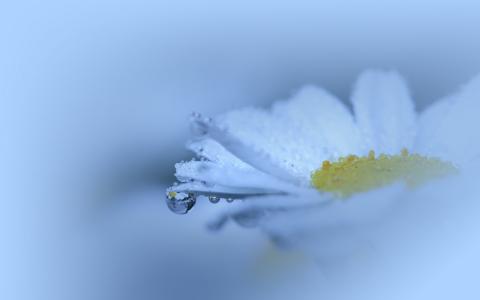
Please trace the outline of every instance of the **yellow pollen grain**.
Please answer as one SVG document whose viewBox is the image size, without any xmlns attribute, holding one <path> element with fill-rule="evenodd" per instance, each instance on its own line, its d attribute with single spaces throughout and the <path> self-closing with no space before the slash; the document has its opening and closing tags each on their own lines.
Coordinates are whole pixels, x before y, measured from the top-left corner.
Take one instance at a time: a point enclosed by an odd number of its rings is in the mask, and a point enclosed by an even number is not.
<svg viewBox="0 0 480 300">
<path fill-rule="evenodd" d="M 382 154 L 376 157 L 374 151 L 369 151 L 368 155 L 360 157 L 353 155 L 342 157 L 336 162 L 331 162 L 327 160 L 322 163 L 322 167 L 313 172 L 311 178 L 312 185 L 319 190 L 325 192 L 330 192 L 340 197 L 347 197 L 355 193 L 367 191 L 376 188 L 388 185 L 398 181 L 404 182 L 410 187 L 415 187 L 431 179 L 442 177 L 456 172 L 457 170 L 451 163 L 417 154 L 410 154 L 407 149 L 403 149 L 399 155 L 388 155 Z"/>
<path fill-rule="evenodd" d="M 173 191 L 169 191 L 171 192 L 168 192 L 168 197 L 171 198 L 175 198 L 177 194 L 177 193 Z"/>
</svg>

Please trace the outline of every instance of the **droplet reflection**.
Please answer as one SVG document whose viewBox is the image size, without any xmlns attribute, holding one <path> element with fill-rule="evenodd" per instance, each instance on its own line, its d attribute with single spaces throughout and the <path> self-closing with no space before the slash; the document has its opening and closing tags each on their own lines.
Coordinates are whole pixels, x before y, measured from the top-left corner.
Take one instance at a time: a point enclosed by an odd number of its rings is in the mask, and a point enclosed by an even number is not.
<svg viewBox="0 0 480 300">
<path fill-rule="evenodd" d="M 168 194 L 167 192 L 166 200 L 168 208 L 173 212 L 177 214 L 185 214 L 195 205 L 196 201 L 196 196 L 192 193 L 183 193 L 169 192 Z"/>
</svg>

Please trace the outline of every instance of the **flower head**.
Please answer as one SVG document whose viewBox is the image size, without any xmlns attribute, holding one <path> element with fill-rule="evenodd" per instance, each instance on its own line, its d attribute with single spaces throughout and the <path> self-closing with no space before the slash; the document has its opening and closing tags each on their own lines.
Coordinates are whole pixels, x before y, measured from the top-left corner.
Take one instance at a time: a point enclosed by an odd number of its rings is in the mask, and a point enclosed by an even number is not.
<svg viewBox="0 0 480 300">
<path fill-rule="evenodd" d="M 324 90 L 311 86 L 304 87 L 289 100 L 276 102 L 269 110 L 250 108 L 232 111 L 214 118 L 207 118 L 193 113 L 191 123 L 195 137 L 186 146 L 197 155 L 197 159 L 176 164 L 176 176 L 179 182 L 167 190 L 167 200 L 171 209 L 184 214 L 194 205 L 197 196 L 206 196 L 212 201 L 241 199 L 246 200 L 221 217 L 216 224 L 221 225 L 230 218 L 244 225 L 260 224 L 270 232 L 272 237 L 277 236 L 271 226 L 276 215 L 313 213 L 327 223 L 334 217 L 336 224 L 370 217 L 395 202 L 398 194 L 426 183 L 458 172 L 480 154 L 478 132 L 470 127 L 478 116 L 476 111 L 471 109 L 480 94 L 480 80 L 474 80 L 458 93 L 439 101 L 418 115 L 406 85 L 400 74 L 390 71 L 365 71 L 358 79 L 351 98 L 353 114 L 346 105 Z M 391 190 L 377 199 L 375 190 Z M 457 128 L 463 128 L 464 132 L 458 135 Z"/>
</svg>

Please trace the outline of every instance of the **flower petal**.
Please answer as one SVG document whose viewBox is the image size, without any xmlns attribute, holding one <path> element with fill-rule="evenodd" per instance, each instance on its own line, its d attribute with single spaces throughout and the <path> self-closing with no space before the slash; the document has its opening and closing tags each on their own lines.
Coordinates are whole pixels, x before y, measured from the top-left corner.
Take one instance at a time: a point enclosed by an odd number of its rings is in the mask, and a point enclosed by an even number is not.
<svg viewBox="0 0 480 300">
<path fill-rule="evenodd" d="M 260 170 L 287 181 L 291 181 L 305 186 L 309 186 L 311 173 L 320 166 L 325 159 L 333 159 L 352 153 L 358 153 L 362 147 L 361 138 L 351 115 L 345 106 L 331 95 L 320 89 L 313 87 L 305 87 L 290 100 L 281 102 L 274 105 L 271 111 L 250 108 L 229 112 L 212 120 L 197 116 L 194 120 L 194 131 L 205 134 L 219 142 L 223 147 L 243 161 Z"/>
<path fill-rule="evenodd" d="M 368 148 L 381 153 L 392 154 L 398 154 L 405 147 L 410 149 L 412 147 L 416 130 L 416 116 L 413 102 L 409 94 L 408 88 L 403 79 L 398 73 L 392 71 L 388 72 L 384 71 L 367 71 L 361 74 L 355 86 L 351 101 L 354 109 L 356 121 L 364 138 Z"/>
<path fill-rule="evenodd" d="M 398 198 L 405 192 L 405 187 L 400 184 L 395 184 L 388 187 L 357 195 L 346 201 L 338 201 L 327 194 L 311 193 L 306 192 L 298 197 L 287 195 L 283 196 L 275 195 L 256 197 L 232 207 L 211 223 L 211 228 L 218 229 L 231 219 L 235 221 L 240 225 L 249 227 L 257 226 L 266 233 L 274 242 L 283 247 L 291 246 L 314 249 L 316 256 L 323 259 L 339 258 L 356 251 L 359 244 L 368 243 L 368 234 L 377 232 L 375 230 L 369 231 L 381 220 L 388 219 L 389 214 L 395 211 Z"/>
<path fill-rule="evenodd" d="M 254 168 L 242 161 L 232 154 L 221 145 L 213 139 L 207 138 L 201 138 L 187 142 L 187 148 L 195 153 L 199 157 L 218 164 L 224 166 L 228 166 L 240 169 L 254 169 Z"/>
<path fill-rule="evenodd" d="M 416 149 L 421 152 L 440 157 L 454 162 L 460 165 L 464 165 L 474 159 L 479 157 L 480 153 L 480 131 L 478 130 L 480 121 L 480 75 L 466 85 L 457 93 L 445 98 L 431 106 L 422 113 L 419 119 L 419 134 L 416 141 Z"/>
<path fill-rule="evenodd" d="M 389 214 L 394 211 L 398 198 L 405 191 L 405 187 L 399 183 L 391 186 L 354 196 L 346 201 L 335 201 L 327 206 L 317 207 L 306 210 L 290 210 L 270 216 L 267 222 L 262 223 L 262 229 L 276 240 L 280 240 L 282 244 L 314 249 L 315 255 L 322 259 L 339 258 L 354 252 L 360 244 L 368 243 L 368 236 L 371 228 L 375 228 L 377 223 L 384 218 L 388 218 Z"/>
<path fill-rule="evenodd" d="M 262 188 L 246 188 L 238 187 L 224 186 L 217 184 L 212 184 L 199 181 L 191 181 L 189 182 L 177 184 L 168 188 L 166 192 L 187 193 L 191 193 L 196 195 L 194 196 L 211 196 L 219 198 L 224 198 L 241 199 L 249 197 L 263 196 L 268 195 L 282 195 L 282 192 L 274 191 Z"/>
<path fill-rule="evenodd" d="M 187 162 L 179 163 L 175 164 L 176 170 L 176 174 L 175 175 L 180 182 L 187 182 L 192 180 L 205 182 L 214 185 L 219 185 L 227 187 L 244 188 L 253 188 L 261 190 L 276 191 L 293 191 L 298 188 L 288 183 L 281 182 L 277 179 L 269 175 L 255 169 L 241 169 L 229 166 L 224 166 L 208 161 L 191 161 Z"/>
<path fill-rule="evenodd" d="M 225 210 L 223 214 L 211 222 L 210 228 L 215 229 L 219 229 L 226 224 L 227 221 L 231 219 L 240 225 L 248 227 L 259 226 L 263 227 L 268 224 L 269 220 L 279 214 L 288 214 L 297 211 L 307 211 L 313 209 L 324 208 L 333 204 L 334 202 L 333 198 L 326 194 L 315 194 L 311 191 L 305 190 L 301 196 L 288 195 L 265 195 L 257 197 L 253 197 L 237 206 L 233 206 Z"/>
<path fill-rule="evenodd" d="M 269 174 L 286 182 L 292 182 L 298 184 L 302 184 L 302 173 L 299 168 L 292 163 L 291 156 L 286 155 L 281 158 L 278 155 L 285 147 L 279 142 L 286 139 L 281 134 L 273 122 L 273 118 L 268 114 L 261 110 L 249 108 L 231 112 L 219 117 L 214 120 L 197 115 L 192 119 L 192 126 L 195 132 L 199 133 L 216 141 L 224 147 L 229 152 L 244 162 L 265 173 Z M 306 183 L 304 178 L 303 183 L 305 186 L 309 181 Z"/>
<path fill-rule="evenodd" d="M 302 138 L 305 139 L 305 143 L 309 142 L 309 150 L 312 151 L 309 161 L 315 162 L 312 167 L 318 168 L 324 159 L 334 159 L 354 153 L 359 153 L 363 147 L 363 143 L 358 129 L 351 114 L 343 103 L 332 95 L 322 89 L 312 86 L 304 86 L 290 101 L 278 102 L 273 108 L 273 113 L 277 118 L 290 123 L 293 128 L 295 128 L 301 137 L 297 137 L 297 140 Z"/>
</svg>

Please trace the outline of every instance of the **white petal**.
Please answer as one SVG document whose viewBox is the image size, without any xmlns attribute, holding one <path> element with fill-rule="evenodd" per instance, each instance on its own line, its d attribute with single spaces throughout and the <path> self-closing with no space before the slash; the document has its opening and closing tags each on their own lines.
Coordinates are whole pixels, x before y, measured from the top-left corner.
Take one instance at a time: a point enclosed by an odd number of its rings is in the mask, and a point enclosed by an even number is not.
<svg viewBox="0 0 480 300">
<path fill-rule="evenodd" d="M 305 185 L 309 184 L 309 178 L 306 182 L 297 166 L 293 165 L 290 156 L 286 155 L 279 160 L 278 152 L 284 149 L 283 145 L 280 141 L 285 139 L 274 125 L 272 117 L 263 111 L 250 108 L 228 113 L 213 120 L 196 115 L 192 121 L 192 125 L 195 131 L 205 135 L 213 139 L 219 143 L 228 151 L 241 160 L 257 169 L 287 182 L 291 182 Z"/>
<path fill-rule="evenodd" d="M 192 193 L 197 195 L 211 196 L 215 196 L 221 198 L 230 198 L 239 199 L 248 197 L 263 196 L 271 194 L 279 195 L 283 194 L 276 191 L 272 191 L 267 189 L 261 188 L 247 188 L 224 186 L 216 184 L 209 184 L 204 182 L 196 181 L 189 182 L 178 184 L 168 188 L 166 192 L 188 193 Z"/>
<path fill-rule="evenodd" d="M 239 159 L 224 148 L 224 147 L 214 140 L 209 138 L 201 138 L 199 139 L 193 140 L 187 143 L 187 149 L 188 149 L 196 153 L 198 157 L 200 157 L 216 163 L 223 166 L 228 166 L 240 169 L 252 169 L 254 168 Z"/>
<path fill-rule="evenodd" d="M 338 157 L 360 152 L 362 148 L 362 141 L 358 129 L 355 124 L 352 115 L 348 110 L 343 103 L 327 92 L 314 86 L 306 86 L 299 91 L 290 101 L 278 102 L 273 108 L 273 113 L 276 118 L 289 123 L 299 133 L 297 139 L 304 139 L 307 146 L 307 150 L 312 157 L 308 161 L 315 162 L 313 167 L 317 168 L 325 159 L 336 159 Z"/>
<path fill-rule="evenodd" d="M 414 140 L 416 128 L 416 116 L 413 102 L 410 97 L 408 89 L 402 77 L 397 72 L 373 71 L 367 71 L 362 73 L 357 82 L 351 99 L 355 114 L 356 121 L 363 135 L 367 147 L 381 153 L 394 154 L 398 154 L 404 147 L 411 149 Z"/>
<path fill-rule="evenodd" d="M 197 132 L 204 133 L 219 142 L 223 147 L 243 161 L 263 171 L 285 180 L 308 186 L 310 182 L 311 172 L 318 168 L 325 159 L 333 159 L 353 153 L 358 153 L 362 148 L 361 137 L 354 123 L 353 118 L 345 106 L 331 95 L 320 89 L 312 87 L 305 87 L 289 101 L 278 102 L 270 112 L 258 109 L 249 108 L 230 112 L 211 120 L 198 117 L 193 122 L 198 124 L 194 127 Z"/>
<path fill-rule="evenodd" d="M 178 163 L 175 165 L 176 169 L 176 173 L 175 175 L 180 182 L 187 182 L 192 180 L 205 182 L 212 185 L 219 185 L 228 187 L 243 188 L 255 188 L 260 190 L 275 191 L 291 191 L 296 189 L 296 187 L 284 182 L 282 182 L 271 176 L 255 169 L 241 169 L 229 166 L 223 166 L 216 163 L 205 161 L 188 161 L 190 162 Z"/>
<path fill-rule="evenodd" d="M 461 91 L 436 103 L 424 111 L 421 115 L 419 121 L 419 135 L 416 142 L 416 147 L 419 152 L 423 152 L 449 160 L 461 165 L 463 165 L 476 158 L 480 155 L 480 79 L 480 75 L 461 89 Z"/>
<path fill-rule="evenodd" d="M 256 226 L 266 226 L 272 217 L 279 214 L 285 215 L 289 215 L 293 212 L 300 211 L 304 212 L 313 209 L 325 208 L 335 203 L 333 198 L 325 194 L 319 194 L 311 190 L 305 190 L 301 196 L 287 195 L 264 195 L 257 197 L 252 197 L 247 201 L 241 203 L 241 205 L 232 206 L 225 210 L 223 214 L 211 222 L 210 227 L 214 229 L 219 229 L 231 218 L 240 225 L 249 227 Z"/>
<path fill-rule="evenodd" d="M 293 245 L 297 247 L 313 248 L 316 256 L 325 259 L 344 256 L 356 251 L 359 244 L 367 243 L 369 234 L 374 233 L 376 225 L 380 220 L 388 219 L 389 214 L 395 211 L 398 197 L 405 192 L 405 187 L 399 183 L 388 187 L 357 195 L 345 201 L 335 199 L 326 194 L 306 190 L 300 197 L 288 196 L 266 196 L 250 199 L 231 209 L 214 222 L 218 227 L 225 224 L 226 219 L 230 218 L 236 221 L 241 225 L 245 224 L 249 226 L 256 225 L 266 232 L 273 240 L 281 245 Z"/>
<path fill-rule="evenodd" d="M 368 235 L 372 233 L 371 229 L 380 220 L 387 217 L 393 211 L 399 197 L 405 189 L 400 183 L 388 187 L 357 195 L 345 201 L 337 200 L 327 206 L 314 208 L 306 210 L 291 210 L 271 216 L 268 221 L 262 223 L 263 229 L 276 240 L 281 239 L 284 243 L 314 249 L 315 256 L 324 259 L 339 258 L 356 251 L 358 246 L 368 242 Z"/>
<path fill-rule="evenodd" d="M 254 155 L 259 158 L 255 160 L 255 166 L 265 167 L 265 156 L 269 163 L 267 171 L 272 174 L 289 174 L 291 178 L 282 176 L 282 178 L 295 181 L 307 185 L 310 181 L 311 166 L 318 167 L 313 158 L 315 154 L 311 146 L 313 142 L 291 122 L 291 119 L 275 115 L 270 112 L 256 109 L 244 109 L 242 110 L 234 111 L 215 119 L 216 124 L 242 144 L 258 153 L 263 153 L 263 156 Z M 321 156 L 327 150 L 318 149 L 317 155 Z M 248 158 L 250 163 L 252 158 Z"/>
</svg>

